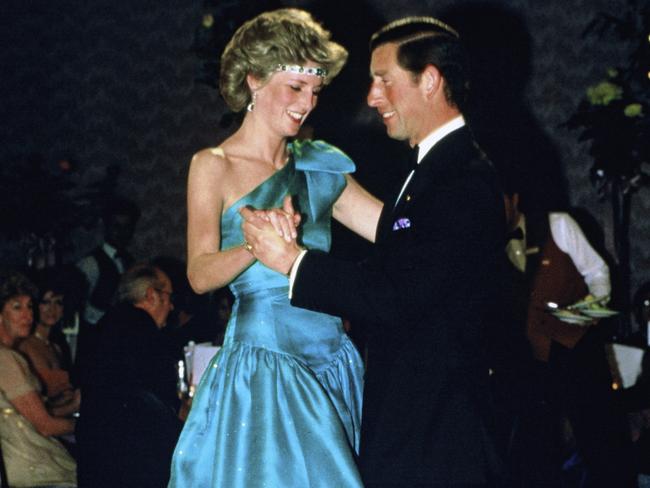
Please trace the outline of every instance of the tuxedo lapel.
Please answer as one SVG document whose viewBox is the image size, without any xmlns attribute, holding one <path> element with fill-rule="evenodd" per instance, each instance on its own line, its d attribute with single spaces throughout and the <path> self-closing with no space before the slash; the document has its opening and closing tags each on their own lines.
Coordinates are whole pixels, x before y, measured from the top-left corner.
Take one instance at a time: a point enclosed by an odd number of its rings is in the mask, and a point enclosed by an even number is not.
<svg viewBox="0 0 650 488">
<path fill-rule="evenodd" d="M 460 170 L 463 165 L 472 158 L 471 152 L 476 150 L 470 131 L 467 127 L 463 126 L 444 137 L 429 151 L 420 163 L 398 206 L 401 212 L 417 202 L 419 196 L 426 192 L 431 191 L 431 185 L 442 179 L 446 173 Z"/>
<path fill-rule="evenodd" d="M 430 191 L 432 186 L 436 183 L 437 176 L 451 169 L 456 165 L 468 159 L 467 152 L 475 150 L 475 148 L 471 134 L 468 128 L 464 126 L 452 132 L 439 141 L 425 156 L 417 167 L 413 176 L 396 205 L 394 203 L 403 185 L 404 181 L 397 187 L 385 204 L 378 224 L 377 241 L 381 241 L 390 234 L 397 219 L 408 213 L 409 207 L 417 204 L 418 197 L 425 192 Z"/>
</svg>

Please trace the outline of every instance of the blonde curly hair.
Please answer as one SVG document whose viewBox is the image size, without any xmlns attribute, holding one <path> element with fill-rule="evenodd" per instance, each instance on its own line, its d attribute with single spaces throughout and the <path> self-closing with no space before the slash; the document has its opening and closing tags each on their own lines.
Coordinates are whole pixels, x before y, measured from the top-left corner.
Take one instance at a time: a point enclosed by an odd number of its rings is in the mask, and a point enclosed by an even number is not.
<svg viewBox="0 0 650 488">
<path fill-rule="evenodd" d="M 278 64 L 303 64 L 310 61 L 327 70 L 327 75 L 322 82 L 327 85 L 342 69 L 348 57 L 348 52 L 344 47 L 330 40 L 331 34 L 313 19 L 310 13 L 299 9 L 286 8 L 263 13 L 243 24 L 235 33 L 222 54 L 219 85 L 221 95 L 233 112 L 241 112 L 251 100 L 251 94 L 245 78 L 250 74 L 263 82 L 267 81 L 275 71 Z"/>
</svg>

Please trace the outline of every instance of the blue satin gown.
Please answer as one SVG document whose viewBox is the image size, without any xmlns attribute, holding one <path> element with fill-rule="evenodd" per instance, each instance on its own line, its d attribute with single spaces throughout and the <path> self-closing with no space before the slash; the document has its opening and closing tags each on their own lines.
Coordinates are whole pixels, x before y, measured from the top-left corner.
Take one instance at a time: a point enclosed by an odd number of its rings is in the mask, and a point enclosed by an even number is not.
<svg viewBox="0 0 650 488">
<path fill-rule="evenodd" d="M 355 455 L 358 451 L 363 381 L 363 364 L 357 351 L 345 333 L 340 318 L 292 307 L 288 301 L 288 278 L 256 262 L 232 282 L 230 287 L 236 298 L 223 346 L 202 377 L 189 415 L 175 450 L 169 487 L 178 488 L 255 488 L 362 487 L 355 463 Z M 352 161 L 336 148 L 320 141 L 291 144 L 292 158 L 285 166 L 226 210 L 222 218 L 222 249 L 239 246 L 243 241 L 239 208 L 248 205 L 258 208 L 280 207 L 284 196 L 290 194 L 302 215 L 301 238 L 306 247 L 328 251 L 330 246 L 331 207 L 345 187 L 344 173 L 355 170 Z"/>
</svg>

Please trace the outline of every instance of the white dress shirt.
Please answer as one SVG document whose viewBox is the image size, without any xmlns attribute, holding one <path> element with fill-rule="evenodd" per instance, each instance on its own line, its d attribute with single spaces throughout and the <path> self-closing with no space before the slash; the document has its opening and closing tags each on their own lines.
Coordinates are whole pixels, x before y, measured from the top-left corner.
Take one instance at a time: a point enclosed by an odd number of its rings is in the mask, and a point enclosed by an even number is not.
<svg viewBox="0 0 650 488">
<path fill-rule="evenodd" d="M 99 266 L 95 257 L 91 254 L 81 259 L 76 265 L 79 270 L 85 275 L 88 283 L 88 296 L 92 295 L 99 280 Z M 106 311 L 94 307 L 87 299 L 83 313 L 84 319 L 93 324 L 97 323 Z M 105 241 L 101 247 L 106 254 L 115 264 L 121 275 L 125 270 L 124 264 L 121 258 L 117 257 L 117 249 Z"/>
<path fill-rule="evenodd" d="M 418 152 L 417 163 L 419 164 L 426 155 L 434 146 L 438 142 L 452 132 L 466 125 L 463 115 L 458 115 L 433 131 L 424 138 L 418 145 Z M 289 299 L 292 295 L 293 285 L 301 262 L 308 250 L 302 250 L 294 262 L 290 271 L 289 278 Z M 399 194 L 394 204 L 396 205 L 413 177 L 414 171 L 412 169 L 405 181 Z"/>
<path fill-rule="evenodd" d="M 465 126 L 465 121 L 462 115 L 457 116 L 436 129 L 425 137 L 418 145 L 418 151 L 417 164 L 419 165 L 422 160 L 435 144 L 447 135 L 455 130 Z M 394 203 L 396 206 L 404 192 L 411 180 L 415 170 L 412 170 L 407 177 L 397 198 Z"/>
</svg>

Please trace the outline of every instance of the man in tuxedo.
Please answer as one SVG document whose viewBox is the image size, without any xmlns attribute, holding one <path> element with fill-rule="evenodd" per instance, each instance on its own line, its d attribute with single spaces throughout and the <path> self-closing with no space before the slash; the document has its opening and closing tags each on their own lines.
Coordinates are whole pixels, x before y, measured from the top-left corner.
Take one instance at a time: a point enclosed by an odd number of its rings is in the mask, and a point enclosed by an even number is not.
<svg viewBox="0 0 650 488">
<path fill-rule="evenodd" d="M 72 376 L 75 383 L 83 383 L 87 368 L 86 363 L 92 359 L 87 356 L 93 348 L 98 323 L 112 303 L 120 278 L 128 267 L 132 265 L 133 260 L 127 249 L 132 239 L 140 213 L 139 207 L 129 200 L 117 198 L 110 201 L 103 210 L 102 220 L 104 227 L 104 241 L 88 255 L 78 261 L 76 265 L 85 278 L 87 286 L 85 300 L 77 343 L 75 363 Z"/>
<path fill-rule="evenodd" d="M 83 313 L 83 319 L 87 324 L 95 325 L 110 306 L 121 275 L 131 265 L 133 260 L 127 249 L 132 239 L 136 224 L 139 218 L 140 210 L 133 202 L 123 199 L 115 199 L 107 205 L 102 218 L 104 226 L 104 242 L 77 263 L 77 267 L 81 270 L 88 282 L 88 297 Z"/>
<path fill-rule="evenodd" d="M 505 230 L 503 199 L 494 170 L 474 142 L 461 112 L 468 86 L 465 57 L 456 30 L 431 17 L 410 17 L 389 23 L 371 37 L 371 85 L 367 100 L 383 120 L 390 138 L 407 141 L 417 152 L 414 168 L 386 202 L 377 228 L 374 255 L 362 263 L 347 262 L 319 252 L 302 249 L 296 242 L 287 243 L 274 234 L 271 226 L 248 209 L 241 209 L 247 246 L 266 265 L 290 275 L 291 304 L 373 324 L 368 331 L 368 358 L 362 422 L 360 469 L 366 487 L 401 487 L 494 486 L 499 464 L 490 434 L 492 426 L 484 332 L 491 320 L 501 268 Z"/>
</svg>

